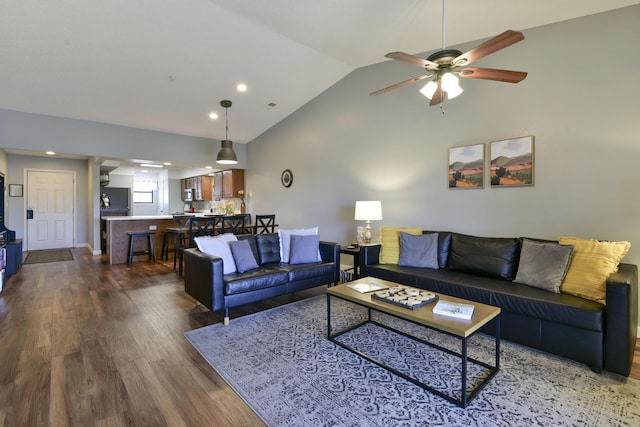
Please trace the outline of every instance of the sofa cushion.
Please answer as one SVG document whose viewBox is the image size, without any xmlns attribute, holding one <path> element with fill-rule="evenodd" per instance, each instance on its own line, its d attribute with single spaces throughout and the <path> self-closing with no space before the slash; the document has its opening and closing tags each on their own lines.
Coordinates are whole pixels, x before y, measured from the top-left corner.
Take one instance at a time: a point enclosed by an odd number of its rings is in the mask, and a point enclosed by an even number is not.
<svg viewBox="0 0 640 427">
<path fill-rule="evenodd" d="M 450 249 L 451 239 L 452 232 L 436 231 L 423 231 L 423 235 L 424 234 L 438 233 L 438 258 L 439 268 L 446 268 Z"/>
<path fill-rule="evenodd" d="M 398 265 L 405 266 L 436 269 L 439 267 L 438 260 L 438 233 L 414 235 L 400 231 L 400 252 Z"/>
<path fill-rule="evenodd" d="M 236 241 L 228 242 L 235 262 L 237 271 L 241 273 L 258 268 L 258 264 L 252 251 L 248 240 L 240 240 Z"/>
<path fill-rule="evenodd" d="M 448 269 L 510 280 L 514 280 L 518 263 L 519 247 L 519 242 L 517 238 L 495 238 L 471 236 L 457 233 L 453 233 L 448 261 Z"/>
<path fill-rule="evenodd" d="M 528 239 L 523 239 L 518 268 L 516 276 L 514 280 L 515 282 L 539 288 L 556 293 L 560 293 L 560 287 L 568 269 L 573 249 L 573 245 L 561 245 L 557 243 L 546 243 L 535 241 Z"/>
<path fill-rule="evenodd" d="M 271 233 L 269 234 L 260 234 L 255 236 L 256 244 L 258 250 L 259 256 L 257 260 L 259 264 L 280 263 L 280 242 L 278 233 Z"/>
<path fill-rule="evenodd" d="M 288 282 L 288 273 L 282 270 L 260 267 L 244 273 L 229 274 L 224 276 L 224 289 L 225 295 L 231 295 L 243 293 L 285 284 Z"/>
<path fill-rule="evenodd" d="M 289 282 L 294 282 L 326 276 L 329 282 L 333 276 L 335 268 L 335 263 L 318 263 L 296 264 L 288 264 L 283 263 L 279 264 L 270 264 L 265 267 L 280 271 L 283 271 L 287 273 Z"/>
<path fill-rule="evenodd" d="M 381 236 L 381 250 L 379 262 L 383 264 L 397 264 L 399 259 L 400 249 L 399 232 L 404 232 L 415 235 L 422 234 L 422 229 L 420 228 L 383 227 L 380 228 Z"/>
<path fill-rule="evenodd" d="M 227 233 L 217 236 L 201 236 L 194 239 L 199 250 L 202 252 L 222 258 L 223 262 L 223 274 L 235 273 L 237 271 L 234 259 L 230 249 L 229 242 L 238 240 L 233 233 Z"/>
<path fill-rule="evenodd" d="M 316 227 L 297 229 L 293 229 L 289 230 L 285 229 L 279 229 L 278 234 L 280 237 L 280 258 L 281 262 L 286 263 L 290 262 L 290 247 L 291 235 L 318 235 L 318 227 Z M 321 260 L 320 254 L 318 251 L 317 256 L 317 261 Z"/>
<path fill-rule="evenodd" d="M 316 234 L 312 235 L 294 235 L 296 234 L 290 236 L 290 255 L 289 264 L 300 264 L 318 262 L 319 260 L 318 256 L 319 252 L 319 235 Z"/>
<path fill-rule="evenodd" d="M 505 280 L 445 269 L 437 270 L 378 264 L 368 267 L 368 274 L 375 277 L 473 301 L 500 307 L 505 312 L 514 313 L 533 318 L 599 332 L 603 331 L 604 315 L 602 304 L 565 294 L 557 294 L 540 289 L 511 282 Z"/>
<path fill-rule="evenodd" d="M 238 241 L 239 240 L 246 240 L 249 244 L 254 257 L 254 258 L 259 265 L 260 263 L 260 258 L 256 240 L 256 235 L 246 234 L 239 234 L 241 235 L 236 235 Z"/>
<path fill-rule="evenodd" d="M 572 237 L 561 237 L 558 241 L 562 244 L 574 245 L 574 251 L 570 265 L 561 287 L 561 292 L 573 295 L 606 304 L 606 280 L 608 276 L 617 271 L 618 265 L 630 249 L 630 242 L 625 241 L 617 242 L 611 242 L 583 239 Z"/>
</svg>

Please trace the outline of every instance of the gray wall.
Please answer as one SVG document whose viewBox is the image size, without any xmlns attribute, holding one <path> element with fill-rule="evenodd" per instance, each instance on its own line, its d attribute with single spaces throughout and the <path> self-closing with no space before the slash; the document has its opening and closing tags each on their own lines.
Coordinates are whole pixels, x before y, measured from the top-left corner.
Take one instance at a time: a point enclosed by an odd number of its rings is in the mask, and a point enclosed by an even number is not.
<svg viewBox="0 0 640 427">
<path fill-rule="evenodd" d="M 420 74 L 420 68 L 394 60 L 358 69 L 248 145 L 247 185 L 251 213 L 276 213 L 279 226 L 288 228 L 318 225 L 323 239 L 346 243 L 355 240 L 354 204 L 356 200 L 382 200 L 384 220 L 372 224 L 375 231 L 382 225 L 441 229 L 485 236 L 530 236 L 552 238 L 567 235 L 589 238 L 632 241 L 632 248 L 625 261 L 640 264 L 639 184 L 640 86 L 637 82 L 640 60 L 635 41 L 640 39 L 640 5 L 525 31 L 525 40 L 473 64 L 478 66 L 528 71 L 528 78 L 517 85 L 461 78 L 464 94 L 446 103 L 444 115 L 419 93 L 420 83 L 375 97 L 367 96 L 373 91 Z M 448 148 L 523 136 L 535 135 L 535 186 L 513 188 L 447 189 Z M 294 173 L 293 185 L 287 189 L 280 184 L 280 173 L 288 167 Z M 471 43 L 456 47 L 464 51 L 479 43 Z"/>
<path fill-rule="evenodd" d="M 210 159 L 214 163 L 221 143 L 216 140 L 179 135 L 94 122 L 25 113 L 0 109 L 0 148 L 8 148 L 25 150 L 44 151 L 53 149 L 59 153 L 79 154 L 89 156 L 110 157 L 130 159 L 142 159 L 161 162 L 170 161 L 176 164 L 197 165 L 203 166 L 203 159 Z M 246 144 L 233 144 L 238 158 L 238 167 L 246 168 Z"/>
</svg>

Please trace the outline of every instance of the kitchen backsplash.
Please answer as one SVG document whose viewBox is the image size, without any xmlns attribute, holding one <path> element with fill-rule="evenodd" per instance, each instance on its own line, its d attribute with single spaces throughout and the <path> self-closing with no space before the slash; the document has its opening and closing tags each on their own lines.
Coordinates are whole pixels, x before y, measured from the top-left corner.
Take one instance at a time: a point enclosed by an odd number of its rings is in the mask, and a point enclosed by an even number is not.
<svg viewBox="0 0 640 427">
<path fill-rule="evenodd" d="M 241 205 L 241 199 L 237 198 L 231 199 L 226 199 L 218 201 L 195 201 L 191 202 L 191 206 L 194 208 L 195 212 L 221 214 L 225 214 L 225 207 L 228 202 L 233 202 L 235 206 L 236 213 L 240 213 Z"/>
</svg>

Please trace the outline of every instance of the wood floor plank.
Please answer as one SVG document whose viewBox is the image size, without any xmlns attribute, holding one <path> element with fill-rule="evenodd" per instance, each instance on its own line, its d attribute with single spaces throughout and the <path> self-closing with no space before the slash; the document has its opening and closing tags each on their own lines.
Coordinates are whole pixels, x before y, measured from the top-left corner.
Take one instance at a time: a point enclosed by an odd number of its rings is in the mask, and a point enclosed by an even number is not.
<svg viewBox="0 0 640 427">
<path fill-rule="evenodd" d="M 166 262 L 137 261 L 132 265 L 109 265 L 106 255 L 94 256 L 84 248 L 74 248 L 74 261 L 25 265 L 10 279 L 0 295 L 0 426 L 194 426 L 263 426 L 263 422 L 184 338 L 183 332 L 222 321 L 222 313 L 212 313 L 185 294 L 182 278 L 173 270 L 173 260 Z M 322 287 L 233 309 L 231 319 L 325 292 Z M 640 379 L 640 344 L 637 344 L 631 377 Z"/>
</svg>

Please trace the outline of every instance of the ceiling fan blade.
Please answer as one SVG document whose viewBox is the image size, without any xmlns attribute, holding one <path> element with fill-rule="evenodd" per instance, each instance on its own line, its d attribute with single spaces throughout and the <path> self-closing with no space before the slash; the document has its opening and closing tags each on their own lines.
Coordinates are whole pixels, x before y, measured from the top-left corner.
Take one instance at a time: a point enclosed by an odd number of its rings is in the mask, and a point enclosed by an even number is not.
<svg viewBox="0 0 640 427">
<path fill-rule="evenodd" d="M 501 34 L 479 45 L 467 52 L 457 57 L 453 62 L 454 65 L 459 66 L 464 66 L 495 52 L 518 42 L 524 39 L 524 35 L 520 32 L 511 30 L 507 30 Z"/>
<path fill-rule="evenodd" d="M 472 78 L 490 80 L 513 83 L 517 83 L 525 79 L 528 74 L 527 72 L 482 68 L 467 67 L 460 71 L 459 76 L 465 78 Z"/>
<path fill-rule="evenodd" d="M 370 92 L 370 96 L 374 96 L 379 95 L 398 88 L 414 83 L 429 77 L 431 77 L 431 75 L 421 75 L 395 84 L 390 86 L 371 93 Z"/>
<path fill-rule="evenodd" d="M 438 86 L 435 92 L 434 93 L 429 105 L 431 106 L 436 105 L 442 103 L 444 92 L 442 89 L 440 80 L 439 82 L 438 80 Z"/>
<path fill-rule="evenodd" d="M 385 55 L 385 57 L 405 62 L 425 68 L 428 66 L 433 66 L 438 67 L 438 64 L 419 57 L 414 55 L 409 54 L 402 52 L 390 52 Z"/>
</svg>

